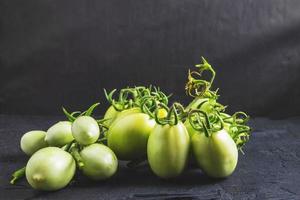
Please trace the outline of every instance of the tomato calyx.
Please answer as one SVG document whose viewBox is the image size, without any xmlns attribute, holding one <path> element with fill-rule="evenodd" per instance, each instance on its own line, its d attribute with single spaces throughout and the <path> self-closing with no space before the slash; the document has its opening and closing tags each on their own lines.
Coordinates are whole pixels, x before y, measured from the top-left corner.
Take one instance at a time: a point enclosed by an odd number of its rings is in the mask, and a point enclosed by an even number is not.
<svg viewBox="0 0 300 200">
<path fill-rule="evenodd" d="M 220 115 L 214 114 L 208 115 L 207 113 L 201 110 L 197 109 L 194 109 L 190 111 L 188 115 L 188 119 L 193 129 L 200 133 L 204 133 L 206 137 L 209 137 L 214 133 L 223 129 L 224 127 L 224 125 L 222 119 L 218 116 Z"/>
<path fill-rule="evenodd" d="M 115 110 L 120 112 L 134 107 L 139 107 L 146 101 L 144 100 L 150 97 L 155 99 L 160 102 L 166 103 L 167 105 L 168 101 L 168 98 L 171 96 L 168 96 L 161 91 L 159 87 L 151 86 L 151 84 L 148 88 L 143 86 L 139 86 L 131 88 L 127 87 L 120 90 L 117 100 L 113 98 L 113 97 L 117 90 L 115 89 L 108 93 L 104 88 L 104 90 L 105 96 L 108 102 L 113 106 Z"/>
<path fill-rule="evenodd" d="M 154 118 L 157 124 L 162 125 L 167 125 L 165 124 L 173 125 L 177 125 L 179 121 L 183 121 L 187 116 L 187 111 L 186 113 L 185 108 L 179 103 L 177 102 L 173 103 L 169 108 L 166 103 L 160 102 L 158 102 L 154 99 L 148 98 L 141 106 L 141 110 L 152 118 Z M 148 102 L 151 106 L 147 105 Z"/>
<path fill-rule="evenodd" d="M 82 112 L 80 111 L 75 111 L 71 113 L 67 111 L 63 106 L 62 108 L 63 112 L 67 118 L 70 122 L 74 122 L 78 117 L 83 116 L 91 116 L 96 107 L 97 107 L 101 104 L 100 103 L 96 103 L 92 105 L 87 109 L 88 110 Z"/>
<path fill-rule="evenodd" d="M 63 106 L 62 108 L 63 112 L 69 121 L 73 123 L 78 117 L 85 116 L 92 116 L 93 113 L 96 107 L 97 107 L 101 104 L 100 103 L 96 103 L 92 105 L 87 109 L 88 110 L 82 112 L 80 111 L 75 111 L 71 113 L 67 111 Z M 95 119 L 97 122 L 99 126 L 100 130 L 101 133 L 107 130 L 109 128 L 103 123 L 108 120 L 110 119 L 105 119 L 99 118 L 101 119 Z"/>
</svg>

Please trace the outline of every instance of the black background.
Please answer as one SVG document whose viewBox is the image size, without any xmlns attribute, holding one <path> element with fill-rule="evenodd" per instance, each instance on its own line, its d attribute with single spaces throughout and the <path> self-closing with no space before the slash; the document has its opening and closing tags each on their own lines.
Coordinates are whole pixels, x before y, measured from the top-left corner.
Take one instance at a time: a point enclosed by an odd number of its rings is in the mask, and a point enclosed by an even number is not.
<svg viewBox="0 0 300 200">
<path fill-rule="evenodd" d="M 278 118 L 300 115 L 300 40 L 300 1 L 285 1 L 275 0 L 271 1 L 227 0 L 222 1 L 210 0 L 203 1 L 195 0 L 108 0 L 91 0 L 87 1 L 77 0 L 40 0 L 0 0 L 0 114 L 17 114 L 56 115 L 61 113 L 60 108 L 63 105 L 72 110 L 83 109 L 97 101 L 105 102 L 102 88 L 112 89 L 135 85 L 153 84 L 159 86 L 169 93 L 174 93 L 174 99 L 186 104 L 190 99 L 185 96 L 184 87 L 188 69 L 199 62 L 201 54 L 214 66 L 217 72 L 215 87 L 219 87 L 222 103 L 230 105 L 231 110 L 245 110 L 253 116 L 264 116 Z M 103 103 L 102 112 L 107 104 Z"/>
</svg>

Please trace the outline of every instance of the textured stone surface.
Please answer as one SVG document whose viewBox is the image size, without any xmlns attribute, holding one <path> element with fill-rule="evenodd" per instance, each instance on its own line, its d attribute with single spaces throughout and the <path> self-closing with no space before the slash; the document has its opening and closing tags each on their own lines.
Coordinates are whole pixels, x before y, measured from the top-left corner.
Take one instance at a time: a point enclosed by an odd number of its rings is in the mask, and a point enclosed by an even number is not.
<svg viewBox="0 0 300 200">
<path fill-rule="evenodd" d="M 229 200 L 233 199 L 252 200 L 261 200 L 265 199 L 280 200 L 296 200 L 300 198 L 300 117 L 286 120 L 271 120 L 264 118 L 257 118 L 252 120 L 251 124 L 254 130 L 250 141 L 245 149 L 245 155 L 240 154 L 238 166 L 235 172 L 231 177 L 221 180 L 217 180 L 209 178 L 203 174 L 197 169 L 188 169 L 179 177 L 173 180 L 165 181 L 154 176 L 146 164 L 134 170 L 126 168 L 122 162 L 118 172 L 113 178 L 103 182 L 93 182 L 78 174 L 74 181 L 66 188 L 60 191 L 47 193 L 35 191 L 29 187 L 25 180 L 20 181 L 17 185 L 13 186 L 9 185 L 10 174 L 17 168 L 23 166 L 26 162 L 27 158 L 20 150 L 18 144 L 22 133 L 32 129 L 45 129 L 61 118 L 57 117 L 15 116 L 0 115 L 0 179 L 1 183 L 0 199 L 120 199 L 129 200 L 134 199 L 159 200 L 166 199 L 171 200 L 186 199 L 190 200 L 199 199 L 203 200 L 214 199 L 220 199 Z"/>
</svg>

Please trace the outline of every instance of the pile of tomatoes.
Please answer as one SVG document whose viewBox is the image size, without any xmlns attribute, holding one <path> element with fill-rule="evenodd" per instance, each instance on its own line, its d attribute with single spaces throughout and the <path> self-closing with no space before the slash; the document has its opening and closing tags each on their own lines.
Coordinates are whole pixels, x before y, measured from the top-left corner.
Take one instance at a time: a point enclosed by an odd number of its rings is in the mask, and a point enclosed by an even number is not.
<svg viewBox="0 0 300 200">
<path fill-rule="evenodd" d="M 177 102 L 169 105 L 169 97 L 157 87 L 138 87 L 124 88 L 120 90 L 104 91 L 110 106 L 103 117 L 99 119 L 93 118 L 93 111 L 100 103 L 95 104 L 83 112 L 70 112 L 63 108 L 67 120 L 56 123 L 46 131 L 36 130 L 25 133 L 21 139 L 20 146 L 24 153 L 30 156 L 26 166 L 13 173 L 11 183 L 13 184 L 20 178 L 25 176 L 29 184 L 35 189 L 52 191 L 60 189 L 68 185 L 73 178 L 77 169 L 91 179 L 96 180 L 108 179 L 116 173 L 118 168 L 118 160 L 130 161 L 128 166 L 144 161 L 148 161 L 150 167 L 154 174 L 165 179 L 178 177 L 189 162 L 195 162 L 200 169 L 209 176 L 215 178 L 223 178 L 232 174 L 236 167 L 238 160 L 238 149 L 242 152 L 242 148 L 249 139 L 250 128 L 247 124 L 249 116 L 243 112 L 237 112 L 231 115 L 225 112 L 226 107 L 219 103 L 217 91 L 211 89 L 216 73 L 208 62 L 202 57 L 203 63 L 195 66 L 197 70 L 189 71 L 186 87 L 186 93 L 194 99 L 187 107 Z M 209 72 L 211 76 L 210 80 L 203 79 L 202 72 Z"/>
</svg>

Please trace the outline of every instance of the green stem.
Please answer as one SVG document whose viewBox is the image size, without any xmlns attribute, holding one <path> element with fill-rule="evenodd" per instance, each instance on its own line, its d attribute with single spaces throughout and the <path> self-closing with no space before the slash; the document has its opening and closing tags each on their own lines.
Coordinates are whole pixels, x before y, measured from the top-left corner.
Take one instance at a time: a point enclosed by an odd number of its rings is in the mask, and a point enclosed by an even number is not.
<svg viewBox="0 0 300 200">
<path fill-rule="evenodd" d="M 208 137 L 210 136 L 211 126 L 209 119 L 206 113 L 205 112 L 198 109 L 194 109 L 196 110 L 191 110 L 188 115 L 188 118 L 191 125 L 196 131 L 203 131 L 206 137 Z M 191 118 L 195 117 L 196 119 L 196 121 L 195 121 Z M 204 121 L 203 119 L 204 116 Z"/>
<path fill-rule="evenodd" d="M 15 184 L 16 182 L 16 181 L 25 176 L 26 167 L 22 167 L 24 168 L 21 168 L 16 171 L 12 174 L 12 179 L 10 180 L 10 184 Z"/>
<path fill-rule="evenodd" d="M 62 108 L 62 109 L 68 120 L 71 122 L 75 121 L 76 118 L 71 114 L 63 107 Z"/>
<path fill-rule="evenodd" d="M 71 147 L 74 142 L 74 140 L 72 141 L 66 145 L 62 147 L 63 150 L 69 152 L 69 151 Z"/>
<path fill-rule="evenodd" d="M 82 168 L 84 165 L 84 163 L 81 157 L 77 147 L 76 148 L 75 146 L 71 148 L 71 153 L 75 160 L 79 169 L 83 169 Z"/>
<path fill-rule="evenodd" d="M 85 113 L 85 116 L 91 116 L 95 108 L 100 105 L 100 103 L 96 103 L 94 104 L 87 109 Z"/>
</svg>

